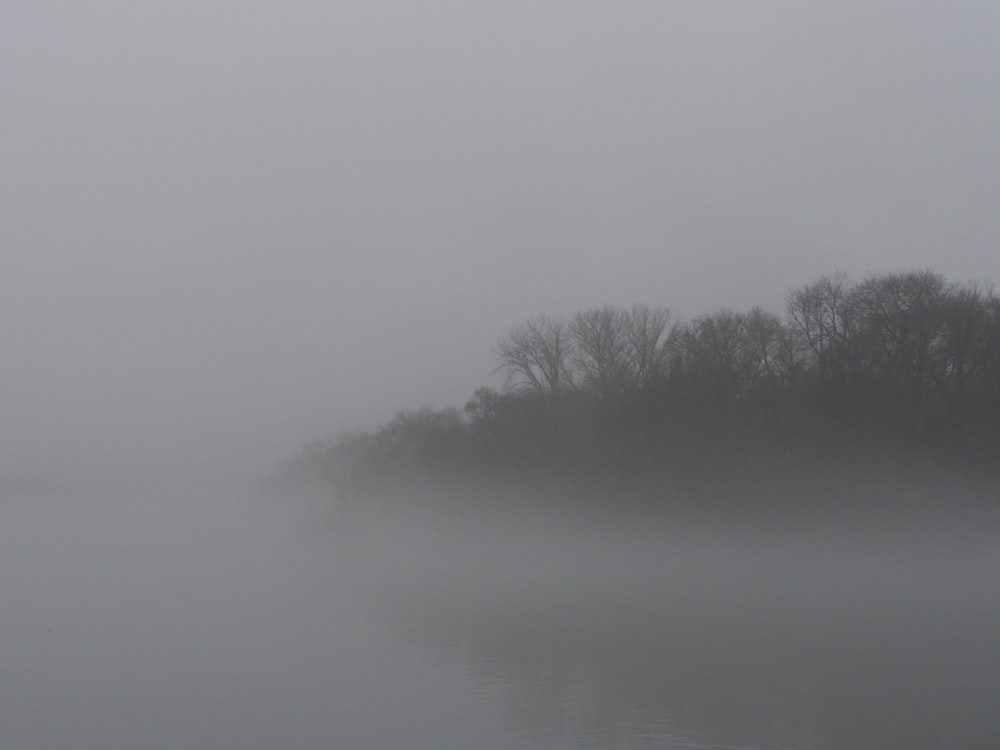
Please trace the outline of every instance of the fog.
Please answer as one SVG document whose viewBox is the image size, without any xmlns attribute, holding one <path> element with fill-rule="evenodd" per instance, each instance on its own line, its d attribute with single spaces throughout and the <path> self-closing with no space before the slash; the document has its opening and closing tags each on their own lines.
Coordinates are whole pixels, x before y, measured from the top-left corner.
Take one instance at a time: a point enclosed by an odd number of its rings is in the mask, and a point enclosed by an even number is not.
<svg viewBox="0 0 1000 750">
<path fill-rule="evenodd" d="M 929 535 L 908 531 L 780 533 L 697 526 L 652 529 L 648 524 L 571 521 L 537 508 L 489 520 L 404 509 L 338 508 L 215 488 L 209 493 L 7 501 L 0 507 L 0 727 L 8 747 L 123 748 L 150 745 L 232 748 L 305 747 L 652 747 L 883 748 L 994 747 L 1000 734 L 994 706 L 998 688 L 995 633 L 1000 625 L 995 528 Z"/>
<path fill-rule="evenodd" d="M 640 748 L 993 748 L 1000 746 L 996 447 L 1000 445 L 1000 300 L 990 289 L 1000 275 L 1000 75 L 1000 9 L 994 3 L 610 3 L 310 2 L 36 3 L 8 0 L 0 10 L 0 352 L 0 746 L 15 748 Z M 562 346 L 546 380 L 537 352 Z"/>
<path fill-rule="evenodd" d="M 449 2 L 372 4 L 181 2 L 154 8 L 103 0 L 88 5 L 10 2 L 0 12 L 0 82 L 5 104 L 0 177 L 4 386 L 0 394 L 0 473 L 122 474 L 256 472 L 310 439 L 383 420 L 402 406 L 460 404 L 493 373 L 491 345 L 506 327 L 538 311 L 559 314 L 597 304 L 665 303 L 681 316 L 755 304 L 780 312 L 786 291 L 836 267 L 854 274 L 931 266 L 958 280 L 1000 278 L 996 245 L 998 182 L 997 10 L 992 3 L 762 4 L 636 3 L 507 3 L 493 9 Z"/>
<path fill-rule="evenodd" d="M 510 722 L 533 732 L 570 738 L 571 747 L 766 747 L 771 748 L 992 746 L 999 733 L 990 703 L 1000 684 L 991 665 L 997 650 L 989 643 L 998 623 L 997 588 L 989 571 L 996 562 L 995 534 L 943 540 L 894 534 L 828 534 L 800 537 L 688 528 L 658 533 L 636 527 L 561 530 L 554 526 L 541 532 L 483 536 L 464 534 L 450 544 L 430 535 L 427 546 L 394 545 L 403 560 L 393 588 L 380 599 L 384 614 L 406 638 L 433 646 L 443 657 L 469 665 L 476 680 L 503 694 Z"/>
</svg>

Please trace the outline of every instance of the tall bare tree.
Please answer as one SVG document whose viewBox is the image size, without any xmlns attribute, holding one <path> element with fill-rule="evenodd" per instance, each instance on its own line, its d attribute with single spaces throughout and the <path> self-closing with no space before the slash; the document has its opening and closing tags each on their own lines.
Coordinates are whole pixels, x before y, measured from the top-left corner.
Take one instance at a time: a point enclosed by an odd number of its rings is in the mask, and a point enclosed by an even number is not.
<svg viewBox="0 0 1000 750">
<path fill-rule="evenodd" d="M 840 271 L 822 277 L 814 283 L 790 293 L 786 301 L 786 311 L 791 328 L 800 336 L 806 348 L 811 354 L 821 376 L 825 378 L 838 374 L 838 353 L 845 347 L 853 325 L 852 312 L 854 308 L 851 300 L 852 284 L 846 273 Z"/>
<path fill-rule="evenodd" d="M 650 386 L 657 377 L 665 373 L 669 355 L 668 339 L 672 317 L 669 308 L 661 306 L 635 305 L 625 314 L 625 328 L 628 345 L 628 357 L 630 374 L 633 384 L 640 394 L 646 394 Z"/>
<path fill-rule="evenodd" d="M 551 404 L 557 403 L 564 389 L 571 381 L 569 365 L 572 352 L 572 340 L 568 327 L 563 321 L 540 315 L 512 329 L 498 340 L 496 351 L 499 371 L 505 372 L 508 388 L 533 392 Z"/>
<path fill-rule="evenodd" d="M 581 384 L 606 401 L 613 402 L 623 397 L 626 387 L 630 356 L 625 317 L 621 310 L 608 306 L 576 312 L 570 324 L 570 329 L 575 345 L 575 354 L 573 362 L 580 376 Z"/>
<path fill-rule="evenodd" d="M 754 363 L 749 355 L 747 324 L 746 316 L 731 310 L 722 310 L 711 314 L 700 316 L 685 326 L 677 338 L 685 369 L 702 380 L 703 385 L 710 387 L 717 397 L 742 399 L 750 386 L 754 371 Z"/>
<path fill-rule="evenodd" d="M 786 332 L 779 317 L 756 306 L 742 316 L 745 333 L 744 345 L 747 374 L 751 387 L 761 384 L 772 384 L 784 380 L 786 376 L 785 369 L 791 365 L 787 360 L 788 352 L 788 345 L 786 341 Z"/>
<path fill-rule="evenodd" d="M 577 312 L 569 325 L 575 345 L 574 365 L 581 385 L 599 398 L 607 412 L 616 419 L 631 419 L 642 413 L 649 404 L 650 388 L 656 377 L 665 373 L 669 351 L 667 346 L 668 328 L 671 318 L 668 308 L 636 305 L 627 310 L 608 306 Z"/>
</svg>

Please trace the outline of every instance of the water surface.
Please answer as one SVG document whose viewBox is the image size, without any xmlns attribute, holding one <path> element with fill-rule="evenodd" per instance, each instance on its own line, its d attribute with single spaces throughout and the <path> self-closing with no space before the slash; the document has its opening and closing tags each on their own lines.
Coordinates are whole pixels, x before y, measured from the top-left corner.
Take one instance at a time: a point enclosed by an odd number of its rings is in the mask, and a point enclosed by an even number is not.
<svg viewBox="0 0 1000 750">
<path fill-rule="evenodd" d="M 412 515 L 337 521 L 290 504 L 216 490 L 4 499 L 0 509 L 0 738 L 10 748 L 374 748 L 571 748 L 908 748 L 1000 747 L 1000 616 L 997 553 L 989 534 L 922 536 L 828 534 L 802 538 L 746 533 L 512 523 L 499 527 L 415 521 Z"/>
</svg>

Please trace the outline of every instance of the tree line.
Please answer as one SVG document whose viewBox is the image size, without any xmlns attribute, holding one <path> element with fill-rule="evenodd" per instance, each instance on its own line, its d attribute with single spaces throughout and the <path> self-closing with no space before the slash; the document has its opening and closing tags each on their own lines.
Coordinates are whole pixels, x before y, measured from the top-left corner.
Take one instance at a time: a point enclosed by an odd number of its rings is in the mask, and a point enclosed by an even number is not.
<svg viewBox="0 0 1000 750">
<path fill-rule="evenodd" d="M 874 275 L 857 281 L 838 271 L 788 293 L 783 316 L 756 307 L 744 312 L 724 309 L 679 321 L 666 306 L 596 307 L 562 318 L 539 314 L 511 328 L 495 342 L 496 366 L 504 386 L 478 388 L 463 409 L 421 409 L 403 412 L 381 427 L 311 447 L 292 462 L 298 469 L 321 474 L 341 487 L 357 488 L 385 476 L 409 477 L 413 474 L 603 476 L 652 482 L 702 485 L 724 475 L 743 485 L 822 463 L 843 466 L 852 461 L 940 459 L 964 466 L 990 469 L 1000 443 L 1000 301 L 989 286 L 978 282 L 956 283 L 929 269 Z"/>
</svg>

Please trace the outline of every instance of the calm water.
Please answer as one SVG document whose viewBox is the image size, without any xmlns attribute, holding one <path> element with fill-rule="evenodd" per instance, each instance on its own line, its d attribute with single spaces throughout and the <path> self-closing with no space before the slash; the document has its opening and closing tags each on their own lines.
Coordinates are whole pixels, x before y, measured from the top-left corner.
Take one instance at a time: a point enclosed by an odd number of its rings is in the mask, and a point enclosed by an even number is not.
<svg viewBox="0 0 1000 750">
<path fill-rule="evenodd" d="M 915 540 L 884 533 L 864 539 L 839 535 L 796 540 L 746 535 L 506 526 L 490 535 L 459 526 L 351 519 L 333 532 L 328 519 L 275 504 L 212 493 L 156 494 L 144 497 L 8 498 L 0 505 L 0 742 L 8 748 L 401 748 L 997 748 L 1000 742 L 1000 557 L 988 534 Z"/>
</svg>

